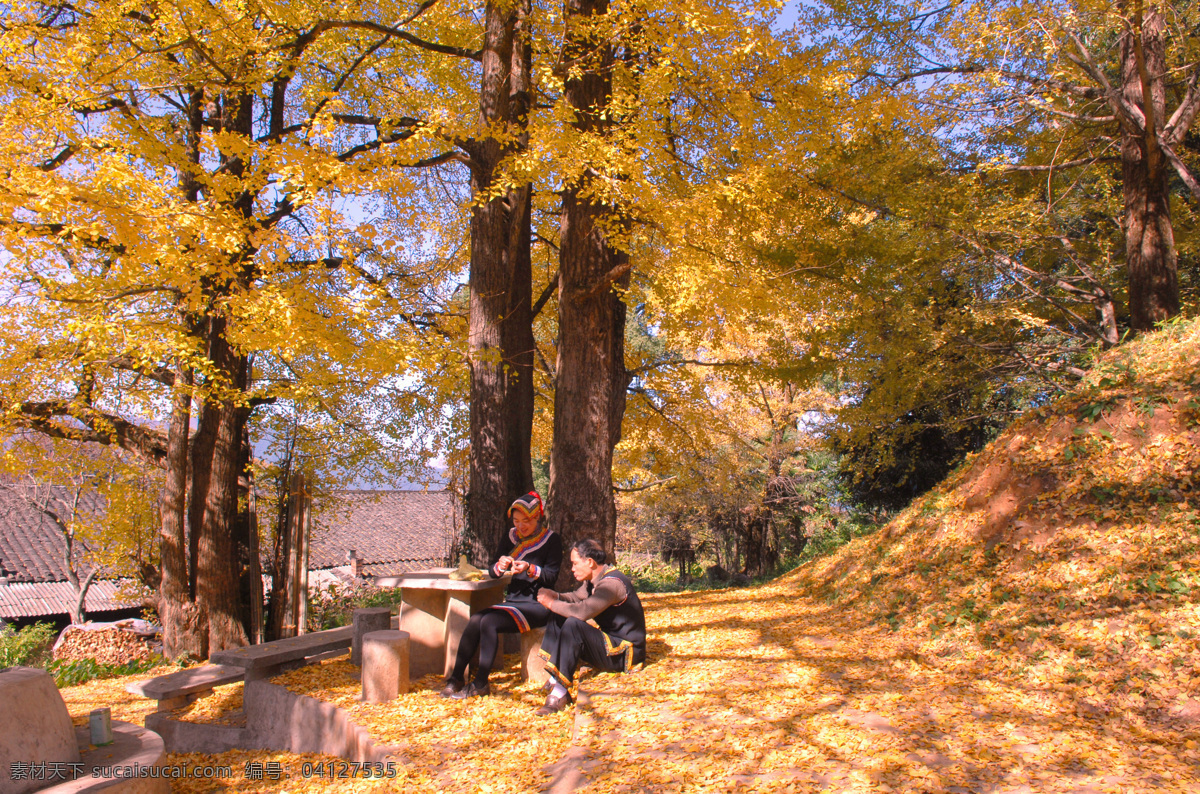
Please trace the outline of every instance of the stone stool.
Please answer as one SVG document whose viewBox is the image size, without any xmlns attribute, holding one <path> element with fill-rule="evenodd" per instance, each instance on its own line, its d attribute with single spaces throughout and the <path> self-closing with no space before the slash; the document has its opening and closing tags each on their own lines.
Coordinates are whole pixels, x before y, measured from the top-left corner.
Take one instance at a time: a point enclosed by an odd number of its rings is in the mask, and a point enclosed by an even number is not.
<svg viewBox="0 0 1200 794">
<path fill-rule="evenodd" d="M 543 684 L 548 680 L 549 676 L 545 669 L 545 661 L 539 653 L 545 632 L 545 628 L 537 628 L 520 634 L 521 650 L 521 670 L 524 680 L 538 684 Z"/>
<path fill-rule="evenodd" d="M 409 632 L 388 629 L 364 634 L 362 645 L 362 701 L 374 703 L 387 702 L 409 691 Z"/>
<path fill-rule="evenodd" d="M 391 628 L 391 609 L 387 607 L 380 608 L 365 608 L 353 610 L 353 636 L 350 660 L 354 665 L 362 666 L 362 649 L 363 637 L 368 633 L 387 630 Z"/>
<path fill-rule="evenodd" d="M 82 761 L 71 716 L 51 676 L 44 670 L 25 667 L 13 667 L 5 670 L 0 676 L 0 724 L 5 725 L 0 740 L 0 791 L 20 794 L 45 787 L 45 782 L 27 777 L 10 777 L 14 764 L 55 763 L 65 770 Z"/>
<path fill-rule="evenodd" d="M 84 794 L 102 791 L 106 794 L 171 794 L 169 778 L 162 770 L 165 753 L 162 739 L 154 732 L 125 722 L 111 721 L 103 738 L 111 738 L 110 744 L 95 747 L 88 727 L 75 728 L 66 706 L 51 676 L 45 670 L 14 666 L 0 671 L 0 778 L 0 793 L 19 794 L 36 791 L 48 794 Z M 134 767 L 141 769 L 144 776 L 115 776 Z"/>
</svg>

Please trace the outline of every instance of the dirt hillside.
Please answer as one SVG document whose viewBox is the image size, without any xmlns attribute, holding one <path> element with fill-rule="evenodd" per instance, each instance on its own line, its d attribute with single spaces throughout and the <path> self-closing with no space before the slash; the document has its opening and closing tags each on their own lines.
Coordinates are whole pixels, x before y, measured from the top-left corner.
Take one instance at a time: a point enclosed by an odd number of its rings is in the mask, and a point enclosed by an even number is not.
<svg viewBox="0 0 1200 794">
<path fill-rule="evenodd" d="M 1036 684 L 1076 687 L 1079 710 L 1112 715 L 1148 731 L 1200 729 L 1200 422 L 1200 322 L 1180 323 L 1107 354 L 1071 396 L 1030 413 L 884 529 L 790 575 L 797 587 L 903 633 L 913 640 L 911 653 L 928 657 L 951 653 L 965 644 L 1004 652 L 998 664 Z"/>
</svg>

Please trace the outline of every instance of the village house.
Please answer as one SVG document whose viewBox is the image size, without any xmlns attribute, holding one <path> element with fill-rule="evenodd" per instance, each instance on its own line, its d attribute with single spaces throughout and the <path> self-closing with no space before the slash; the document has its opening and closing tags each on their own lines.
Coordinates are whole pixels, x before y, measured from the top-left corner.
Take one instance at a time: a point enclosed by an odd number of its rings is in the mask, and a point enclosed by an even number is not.
<svg viewBox="0 0 1200 794">
<path fill-rule="evenodd" d="M 456 499 L 450 491 L 361 490 L 336 492 L 328 504 L 314 514 L 311 528 L 308 581 L 311 590 L 337 583 L 368 582 L 374 578 L 447 565 L 460 533 L 461 523 Z M 63 536 L 51 519 L 11 491 L 0 491 L 0 620 L 22 626 L 39 620 L 65 624 L 78 595 L 68 578 Z M 102 574 L 93 581 L 86 594 L 85 611 L 88 619 L 106 621 L 139 615 L 142 606 L 129 603 L 133 582 L 103 578 Z M 79 579 L 84 578 L 88 569 L 80 563 Z M 75 559 L 82 561 L 82 551 L 76 550 Z"/>
</svg>

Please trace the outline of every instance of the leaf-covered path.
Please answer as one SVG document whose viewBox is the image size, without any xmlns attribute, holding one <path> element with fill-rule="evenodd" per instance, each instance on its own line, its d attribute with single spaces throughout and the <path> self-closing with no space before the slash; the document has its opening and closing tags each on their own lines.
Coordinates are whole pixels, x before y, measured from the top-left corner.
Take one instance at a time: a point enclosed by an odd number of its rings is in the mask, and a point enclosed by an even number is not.
<svg viewBox="0 0 1200 794">
<path fill-rule="evenodd" d="M 221 757 L 173 756 L 173 763 L 230 765 L 232 777 L 181 782 L 177 791 L 299 792 L 328 789 L 374 791 L 633 791 L 1196 792 L 1200 786 L 1200 322 L 1140 338 L 1100 362 L 1074 395 L 1022 417 L 985 450 L 879 530 L 759 588 L 645 596 L 652 663 L 631 675 L 591 677 L 578 710 L 538 720 L 532 713 L 540 698 L 511 665 L 494 676 L 493 697 L 461 702 L 438 698 L 436 678 L 388 705 L 361 704 L 356 668 L 336 659 L 279 678 L 289 689 L 335 702 L 378 740 L 398 748 L 397 776 L 391 781 L 328 781 L 301 775 L 304 764 L 323 760 L 280 753 L 229 753 Z M 81 721 L 95 705 L 113 705 L 113 717 L 140 722 L 152 705 L 124 694 L 118 679 L 64 690 L 72 714 Z M 235 685 L 191 705 L 185 719 L 226 721 L 241 705 Z M 278 763 L 279 779 L 246 779 L 245 761 Z"/>
<path fill-rule="evenodd" d="M 918 646 L 906 633 L 859 623 L 854 612 L 799 599 L 793 581 L 787 579 L 759 589 L 655 598 L 652 613 L 659 661 L 633 677 L 610 677 L 578 719 L 576 762 L 579 772 L 559 775 L 562 784 L 583 784 L 590 790 L 636 790 L 647 786 L 689 790 L 743 788 L 849 791 L 1194 791 L 1199 783 L 1194 730 L 1155 730 L 1087 705 L 1086 684 L 1034 683 L 990 654 L 949 637 Z"/>
<path fill-rule="evenodd" d="M 355 672 L 346 661 L 335 661 L 287 674 L 288 687 L 339 702 L 379 738 L 402 748 L 401 776 L 390 782 L 338 783 L 340 790 L 553 791 L 857 791 L 1064 792 L 1195 791 L 1199 784 L 1196 724 L 1185 717 L 1155 726 L 1089 705 L 1087 680 L 1033 682 L 1026 666 L 1007 664 L 1003 651 L 983 651 L 963 629 L 921 642 L 903 630 L 865 624 L 857 610 L 800 597 L 794 575 L 761 588 L 647 596 L 653 662 L 633 675 L 592 677 L 583 684 L 589 695 L 574 714 L 538 719 L 531 716 L 538 694 L 517 682 L 513 664 L 498 676 L 495 698 L 465 702 L 445 701 L 428 688 L 384 707 L 358 703 Z M 231 779 L 181 781 L 176 790 L 283 792 L 322 790 L 334 784 L 301 776 L 301 764 L 322 759 L 279 753 L 233 753 L 220 756 L 174 756 L 173 761 L 194 765 L 226 763 L 235 769 Z M 245 761 L 278 762 L 285 773 L 278 781 L 246 779 Z M 193 719 L 215 719 L 214 706 L 238 706 L 231 692 L 219 692 L 211 703 L 197 702 Z M 86 698 L 70 697 L 73 713 L 89 706 Z"/>
</svg>

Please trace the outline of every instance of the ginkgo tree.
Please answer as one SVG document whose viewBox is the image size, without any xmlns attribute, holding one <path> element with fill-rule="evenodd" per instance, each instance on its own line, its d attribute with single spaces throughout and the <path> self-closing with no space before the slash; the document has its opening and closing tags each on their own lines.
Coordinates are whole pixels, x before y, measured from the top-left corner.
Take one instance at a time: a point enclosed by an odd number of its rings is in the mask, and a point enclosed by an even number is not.
<svg viewBox="0 0 1200 794">
<path fill-rule="evenodd" d="M 5 499 L 0 511 L 12 523 L 20 523 L 32 516 L 56 535 L 55 550 L 75 599 L 67 611 L 73 624 L 85 621 L 87 594 L 97 578 L 126 581 L 125 599 L 135 606 L 157 583 L 156 512 L 152 489 L 147 490 L 148 470 L 122 451 L 93 444 L 80 445 L 31 433 L 18 433 L 6 439 L 0 461 L 0 493 Z"/>
<path fill-rule="evenodd" d="M 1074 295 L 1116 293 L 1093 272 L 1087 257 L 1075 257 L 1073 248 L 1090 230 L 1115 238 L 1124 258 L 1129 327 L 1141 332 L 1180 312 L 1180 289 L 1175 225 L 1180 214 L 1189 227 L 1200 189 L 1187 137 L 1200 103 L 1200 39 L 1195 35 L 1196 11 L 1191 4 L 1152 0 L 1124 0 L 1118 3 L 1071 0 L 1067 2 L 962 3 L 931 9 L 916 5 L 830 4 L 810 17 L 810 24 L 825 23 L 844 37 L 861 79 L 901 93 L 907 90 L 928 100 L 924 107 L 948 110 L 944 135 L 1001 191 L 1004 183 L 1034 177 L 1034 188 L 1040 183 L 1043 212 L 1060 212 L 1065 204 L 1091 202 L 1098 217 L 1059 232 L 1062 258 L 1074 260 L 1056 286 Z M 1010 236 L 1007 265 L 1020 278 L 1038 275 L 1014 250 Z M 1104 342 L 1114 344 L 1118 335 L 1115 321 L 1109 317 Z M 1106 207 L 1112 191 L 1120 193 L 1119 206 Z"/>
<path fill-rule="evenodd" d="M 393 384 L 418 363 L 433 372 L 450 344 L 431 328 L 429 297 L 446 288 L 454 258 L 434 250 L 408 268 L 396 259 L 397 242 L 355 219 L 354 195 L 405 189 L 401 166 L 421 160 L 433 148 L 412 118 L 358 112 L 346 95 L 369 97 L 367 57 L 389 44 L 424 51 L 429 44 L 410 29 L 447 24 L 428 4 L 407 10 L 296 4 L 215 4 L 182 2 L 162 4 L 13 5 L 2 35 L 6 181 L 0 193 L 0 233 L 7 251 L 3 391 L 5 421 L 61 438 L 116 444 L 162 467 L 160 610 L 168 653 L 206 653 L 246 642 L 237 596 L 243 552 L 237 548 L 239 478 L 243 476 L 246 423 L 256 406 L 316 389 L 301 379 L 312 360 L 336 360 L 359 377 L 342 388 Z M 403 228 L 421 237 L 419 219 Z"/>
</svg>

